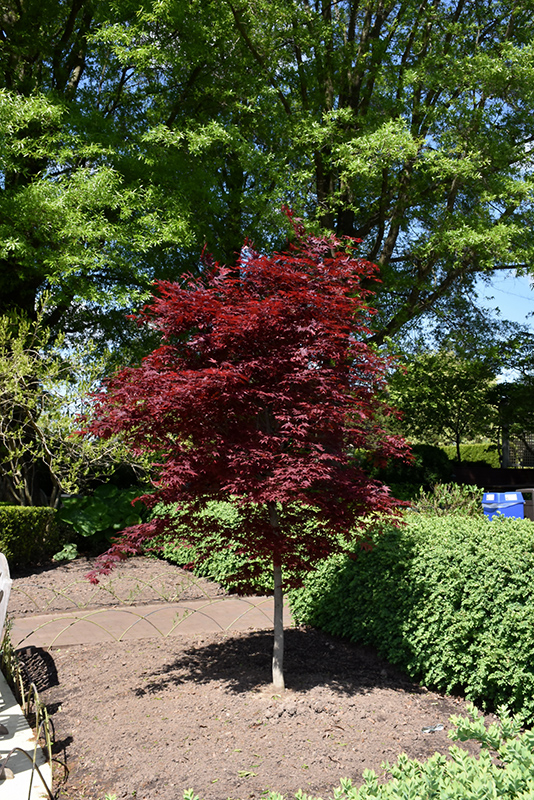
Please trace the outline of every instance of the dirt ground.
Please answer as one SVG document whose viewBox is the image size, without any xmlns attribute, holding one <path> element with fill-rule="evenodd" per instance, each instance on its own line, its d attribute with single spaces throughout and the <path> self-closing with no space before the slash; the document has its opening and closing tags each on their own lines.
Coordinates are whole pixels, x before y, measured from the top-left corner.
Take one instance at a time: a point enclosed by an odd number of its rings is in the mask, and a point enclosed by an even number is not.
<svg viewBox="0 0 534 800">
<path fill-rule="evenodd" d="M 393 762 L 402 751 L 421 760 L 436 752 L 448 752 L 449 715 L 465 712 L 462 698 L 445 697 L 418 686 L 368 648 L 349 644 L 312 629 L 293 628 L 286 632 L 286 692 L 280 697 L 269 687 L 272 637 L 268 630 L 234 634 L 184 635 L 170 639 L 150 639 L 39 651 L 21 651 L 30 679 L 35 680 L 54 721 L 56 758 L 55 775 L 58 800 L 103 800 L 106 794 L 139 800 L 181 800 L 185 789 L 192 789 L 204 800 L 245 800 L 263 797 L 271 789 L 292 798 L 297 791 L 327 798 L 343 776 L 361 784 L 364 768 L 382 774 L 381 762 Z M 196 581 L 171 564 L 146 558 L 132 559 L 95 591 L 82 577 L 91 565 L 86 559 L 15 577 L 9 611 L 14 617 L 24 614 L 128 602 L 136 604 L 221 593 L 219 585 Z M 431 732 L 423 729 L 439 725 L 445 728 Z"/>
</svg>

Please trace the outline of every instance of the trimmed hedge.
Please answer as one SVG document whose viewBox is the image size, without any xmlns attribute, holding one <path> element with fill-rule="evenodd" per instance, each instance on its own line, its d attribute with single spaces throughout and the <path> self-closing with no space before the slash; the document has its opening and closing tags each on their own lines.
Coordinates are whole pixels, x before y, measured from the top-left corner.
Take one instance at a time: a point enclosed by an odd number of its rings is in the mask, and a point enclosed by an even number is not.
<svg viewBox="0 0 534 800">
<path fill-rule="evenodd" d="M 5 554 L 10 567 L 34 564 L 48 558 L 60 548 L 60 535 L 56 526 L 56 510 L 48 507 L 28 507 L 0 505 L 0 551 Z"/>
<path fill-rule="evenodd" d="M 421 762 L 404 754 L 400 755 L 395 765 L 384 764 L 383 767 L 390 778 L 385 782 L 381 781 L 373 770 L 364 770 L 364 784 L 360 787 L 354 786 L 350 779 L 341 779 L 339 787 L 333 789 L 333 800 L 496 800 L 530 800 L 534 795 L 534 731 L 520 732 L 519 721 L 511 719 L 503 710 L 500 722 L 487 728 L 473 706 L 468 711 L 469 717 L 454 717 L 450 719 L 457 729 L 449 732 L 449 737 L 460 741 L 475 740 L 483 746 L 479 757 L 472 756 L 455 744 L 449 748 L 449 757 L 436 753 L 425 762 Z M 276 792 L 268 792 L 264 800 L 284 800 L 283 796 Z M 184 792 L 184 800 L 200 800 L 192 789 Z M 295 800 L 315 800 L 311 796 L 299 791 Z"/>
<path fill-rule="evenodd" d="M 374 535 L 375 546 L 370 552 L 356 551 L 352 557 L 333 557 L 307 578 L 305 587 L 289 593 L 292 612 L 297 622 L 317 626 L 335 635 L 376 646 L 382 656 L 405 669 L 410 676 L 443 692 L 460 692 L 487 709 L 506 704 L 526 720 L 534 720 L 534 522 L 501 517 L 490 521 L 483 517 L 431 517 L 412 513 L 407 516 L 407 524 L 398 529 L 388 525 L 381 535 Z"/>
<path fill-rule="evenodd" d="M 497 468 L 501 466 L 497 447 L 494 444 L 487 443 L 463 444 L 460 445 L 460 451 L 462 463 L 477 464 L 485 464 L 490 467 Z M 446 445 L 441 448 L 451 462 L 457 463 L 456 458 L 456 445 Z"/>
</svg>

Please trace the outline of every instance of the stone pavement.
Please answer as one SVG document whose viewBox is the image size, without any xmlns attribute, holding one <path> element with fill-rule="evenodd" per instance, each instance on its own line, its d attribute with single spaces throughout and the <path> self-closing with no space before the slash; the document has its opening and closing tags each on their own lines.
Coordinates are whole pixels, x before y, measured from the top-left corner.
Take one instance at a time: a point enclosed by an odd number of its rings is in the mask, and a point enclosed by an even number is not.
<svg viewBox="0 0 534 800">
<path fill-rule="evenodd" d="M 28 615 L 14 619 L 11 634 L 11 640 L 14 648 L 30 646 L 46 648 L 145 638 L 174 636 L 184 634 L 236 631 L 272 628 L 274 603 L 273 597 L 249 597 L 225 596 L 220 598 L 185 601 L 174 603 L 83 609 L 43 615 Z M 284 625 L 288 628 L 292 623 L 289 608 L 284 607 Z"/>
</svg>

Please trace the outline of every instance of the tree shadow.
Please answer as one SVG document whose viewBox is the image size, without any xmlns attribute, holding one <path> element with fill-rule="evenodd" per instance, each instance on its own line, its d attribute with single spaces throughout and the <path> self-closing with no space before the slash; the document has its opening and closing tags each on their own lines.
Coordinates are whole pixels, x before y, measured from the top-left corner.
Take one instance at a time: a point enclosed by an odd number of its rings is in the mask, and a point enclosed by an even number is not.
<svg viewBox="0 0 534 800">
<path fill-rule="evenodd" d="M 325 686 L 341 695 L 350 695 L 367 692 L 375 688 L 390 688 L 397 691 L 420 692 L 421 688 L 400 671 L 379 657 L 372 647 L 353 644 L 311 628 L 293 628 L 285 631 L 285 651 L 284 668 L 286 688 L 298 692 L 305 692 L 317 686 Z M 273 635 L 269 630 L 218 636 L 216 641 L 203 642 L 185 647 L 175 659 L 153 674 L 152 678 L 134 691 L 138 695 L 155 694 L 170 686 L 179 686 L 189 682 L 205 684 L 215 681 L 223 681 L 227 690 L 236 694 L 268 687 L 271 681 L 271 666 Z"/>
</svg>

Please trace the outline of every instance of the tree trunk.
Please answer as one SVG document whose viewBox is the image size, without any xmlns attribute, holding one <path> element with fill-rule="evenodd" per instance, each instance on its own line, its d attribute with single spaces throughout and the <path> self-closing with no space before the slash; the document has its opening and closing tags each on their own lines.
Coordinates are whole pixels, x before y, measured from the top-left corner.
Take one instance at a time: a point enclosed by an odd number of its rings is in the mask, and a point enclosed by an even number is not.
<svg viewBox="0 0 534 800">
<path fill-rule="evenodd" d="M 282 692 L 285 688 L 283 670 L 284 640 L 283 617 L 282 567 L 279 553 L 275 547 L 273 555 L 274 589 L 274 639 L 272 665 L 272 679 L 274 690 Z M 276 503 L 268 501 L 267 505 L 270 521 L 276 536 L 280 537 L 280 522 Z M 272 424 L 266 409 L 266 430 L 271 433 Z"/>
<path fill-rule="evenodd" d="M 510 453 L 509 429 L 509 425 L 503 422 L 501 436 L 502 442 L 501 465 L 502 468 L 509 468 L 511 464 Z"/>
<path fill-rule="evenodd" d="M 285 688 L 283 670 L 284 642 L 283 615 L 282 569 L 280 564 L 274 563 L 274 640 L 272 666 L 272 676 L 274 689 L 278 691 L 284 691 Z"/>
</svg>

